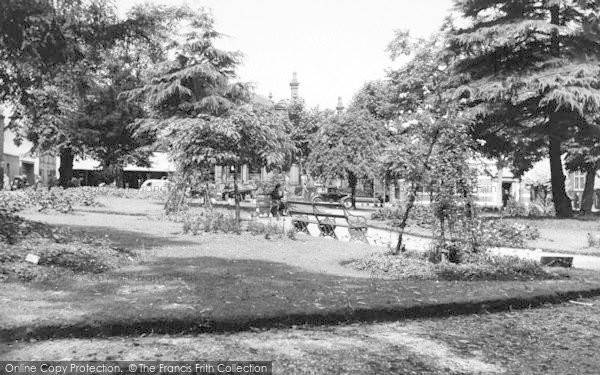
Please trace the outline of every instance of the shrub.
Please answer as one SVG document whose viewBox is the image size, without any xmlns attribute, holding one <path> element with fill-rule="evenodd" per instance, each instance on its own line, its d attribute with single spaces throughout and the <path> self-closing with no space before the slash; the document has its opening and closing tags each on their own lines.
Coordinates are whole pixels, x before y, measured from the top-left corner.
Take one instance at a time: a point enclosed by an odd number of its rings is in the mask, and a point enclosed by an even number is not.
<svg viewBox="0 0 600 375">
<path fill-rule="evenodd" d="M 517 201 L 511 196 L 508 200 L 506 206 L 503 210 L 506 215 L 511 216 L 527 216 L 529 213 L 528 207 L 521 203 Z"/>
<path fill-rule="evenodd" d="M 235 233 L 240 234 L 240 228 L 234 216 L 213 210 L 203 211 L 198 214 L 185 216 L 183 220 L 183 233 L 185 234 L 189 233 L 196 235 L 202 232 L 212 232 Z"/>
<path fill-rule="evenodd" d="M 451 281 L 460 280 L 472 281 L 481 280 L 520 280 L 551 279 L 559 277 L 558 275 L 548 272 L 537 262 L 533 260 L 510 256 L 498 256 L 485 254 L 481 254 L 462 264 L 443 263 L 437 264 L 435 272 L 440 279 Z"/>
<path fill-rule="evenodd" d="M 26 189 L 28 196 L 31 200 L 31 204 L 41 212 L 46 212 L 50 211 L 62 213 L 68 213 L 73 211 L 72 203 L 72 196 L 65 192 L 65 190 L 59 187 L 55 187 L 50 190 L 44 189 L 32 190 L 34 189 Z"/>
<path fill-rule="evenodd" d="M 408 223 L 426 227 L 429 227 L 432 223 L 434 218 L 430 207 L 426 205 L 414 205 L 409 215 Z M 371 218 L 375 220 L 386 221 L 391 221 L 391 226 L 398 226 L 402 219 L 404 212 L 404 207 L 385 207 L 379 209 L 373 213 L 372 212 Z"/>
<path fill-rule="evenodd" d="M 77 187 L 71 188 L 64 190 L 64 194 L 69 197 L 73 205 L 90 206 L 98 207 L 103 205 L 97 201 L 98 192 L 96 187 L 89 187 Z"/>
<path fill-rule="evenodd" d="M 122 198 L 133 199 L 156 199 L 165 201 L 169 195 L 170 191 L 169 189 L 141 189 L 123 188 L 119 188 L 112 186 L 103 186 L 101 187 L 84 187 L 79 189 L 88 189 L 93 191 L 97 196 Z"/>
<path fill-rule="evenodd" d="M 495 246 L 518 247 L 524 247 L 527 240 L 536 240 L 540 235 L 538 227 L 520 223 L 509 223 L 501 219 L 499 220 L 487 220 L 483 221 L 479 220 L 474 223 L 477 242 L 483 246 Z"/>
<path fill-rule="evenodd" d="M 13 214 L 21 210 L 25 209 L 28 205 L 28 200 L 26 196 L 22 192 L 4 191 L 0 191 L 0 215 L 8 215 Z"/>
<path fill-rule="evenodd" d="M 548 279 L 555 279 L 563 276 L 547 271 L 538 262 L 531 260 L 505 256 L 497 256 L 485 254 L 471 254 L 463 259 L 462 263 L 458 264 L 442 260 L 442 258 L 438 258 L 431 262 L 432 254 L 440 254 L 431 252 L 406 252 L 398 255 L 380 254 L 372 254 L 364 258 L 347 262 L 346 265 L 359 270 L 370 271 L 373 275 L 391 279 L 408 279 L 462 281 L 477 281 L 496 280 L 500 281 L 517 280 Z"/>
</svg>

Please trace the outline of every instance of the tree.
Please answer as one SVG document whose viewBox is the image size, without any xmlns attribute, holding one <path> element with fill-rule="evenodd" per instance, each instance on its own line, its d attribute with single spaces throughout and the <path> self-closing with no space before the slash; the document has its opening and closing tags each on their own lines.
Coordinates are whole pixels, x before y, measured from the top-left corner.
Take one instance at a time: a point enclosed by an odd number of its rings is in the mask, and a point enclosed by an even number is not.
<svg viewBox="0 0 600 375">
<path fill-rule="evenodd" d="M 314 142 L 307 163 L 313 174 L 327 178 L 334 178 L 339 177 L 347 179 L 351 189 L 352 207 L 355 207 L 356 190 L 357 180 L 361 178 L 375 178 L 378 170 L 377 165 L 380 154 L 387 142 L 388 131 L 384 124 L 365 111 L 349 111 L 340 115 L 331 113 L 325 118 L 314 138 Z"/>
<path fill-rule="evenodd" d="M 302 99 L 293 99 L 288 107 L 288 118 L 291 125 L 291 137 L 296 147 L 296 151 L 293 156 L 293 162 L 297 162 L 302 170 L 305 170 L 307 161 L 312 151 L 313 139 L 322 123 L 324 114 L 318 107 L 307 109 Z"/>
<path fill-rule="evenodd" d="M 455 0 L 456 9 L 468 24 L 460 29 L 448 24 L 448 51 L 453 60 L 452 67 L 455 98 L 470 106 L 470 114 L 476 125 L 478 136 L 488 141 L 486 150 L 492 150 L 491 154 L 498 153 L 516 152 L 517 164 L 531 156 L 535 159 L 547 148 L 551 169 L 552 193 L 557 216 L 566 217 L 571 215 L 571 203 L 565 191 L 565 178 L 562 167 L 563 142 L 570 137 L 573 126 L 599 133 L 600 127 L 587 120 L 600 108 L 600 89 L 598 81 L 600 46 L 587 32 L 590 12 L 598 12 L 598 3 L 593 1 L 558 0 L 536 1 L 519 1 Z"/>
<path fill-rule="evenodd" d="M 288 119 L 271 109 L 257 104 L 249 105 L 252 96 L 248 85 L 236 81 L 236 70 L 241 58 L 240 53 L 224 51 L 215 47 L 214 42 L 220 35 L 214 28 L 214 21 L 209 14 L 201 11 L 190 15 L 182 43 L 176 43 L 171 59 L 155 66 L 148 72 L 145 84 L 124 94 L 131 101 L 141 100 L 151 107 L 149 117 L 139 121 L 138 131 L 155 135 L 163 147 L 169 150 L 178 167 L 178 171 L 182 176 L 182 190 L 190 182 L 188 176 L 199 170 L 203 171 L 215 165 L 233 166 L 235 170 L 236 217 L 239 221 L 239 196 L 237 192 L 237 174 L 243 164 L 272 166 L 279 165 L 290 159 L 295 149 L 289 137 L 291 130 Z"/>
<path fill-rule="evenodd" d="M 391 81 L 389 80 L 376 80 L 365 83 L 361 89 L 355 94 L 349 107 L 356 110 L 365 110 L 373 117 L 383 121 L 388 121 L 397 118 L 397 106 L 395 105 L 396 99 L 394 94 L 396 94 L 396 87 L 392 85 Z"/>
<path fill-rule="evenodd" d="M 123 64 L 123 59 L 117 58 L 107 66 L 108 73 L 106 77 L 108 82 L 95 88 L 83 106 L 81 115 L 77 121 L 76 127 L 80 132 L 81 142 L 87 154 L 99 160 L 104 171 L 115 178 L 116 186 L 124 187 L 123 174 L 123 168 L 128 164 L 133 164 L 141 166 L 149 166 L 149 157 L 152 150 L 151 146 L 156 140 L 153 134 L 146 132 L 138 131 L 139 124 L 135 120 L 146 117 L 146 112 L 141 105 L 119 98 L 120 92 L 133 88 L 140 83 L 132 73 L 132 69 Z"/>
<path fill-rule="evenodd" d="M 566 169 L 572 172 L 581 172 L 585 173 L 585 184 L 581 201 L 580 212 L 584 214 L 591 214 L 592 210 L 594 193 L 594 185 L 597 172 L 600 167 L 600 139 L 584 133 L 580 130 L 576 130 L 573 138 L 569 139 L 565 145 L 566 152 L 565 163 Z"/>
<path fill-rule="evenodd" d="M 205 170 L 216 165 L 230 166 L 234 168 L 234 191 L 236 207 L 236 220 L 240 221 L 240 204 L 238 190 L 237 174 L 243 164 L 258 165 L 269 167 L 281 167 L 291 156 L 296 150 L 294 145 L 289 135 L 291 127 L 286 116 L 266 106 L 248 104 L 239 106 L 230 110 L 227 114 L 219 116 L 209 115 L 201 115 L 194 118 L 186 118 L 174 119 L 165 130 L 165 136 L 169 141 L 172 157 L 176 162 L 178 170 L 184 175 L 189 175 L 198 170 Z"/>
<path fill-rule="evenodd" d="M 72 163 L 75 156 L 88 152 L 93 145 L 88 143 L 78 127 L 84 114 L 84 108 L 94 101 L 93 97 L 106 82 L 108 52 L 120 49 L 131 52 L 144 50 L 145 55 L 138 54 L 136 62 L 138 70 L 143 62 L 161 55 L 160 46 L 172 20 L 162 20 L 167 14 L 177 20 L 181 11 L 150 6 L 134 9 L 126 20 L 119 20 L 111 2 L 106 0 L 17 1 L 2 2 L 1 24 L 9 27 L 0 28 L 0 42 L 3 48 L 4 58 L 0 66 L 0 100 L 7 100 L 15 104 L 22 119 L 19 131 L 21 137 L 29 138 L 34 144 L 34 152 L 48 152 L 61 154 L 61 184 L 68 185 L 72 176 Z M 132 66 L 132 60 L 125 66 Z"/>
<path fill-rule="evenodd" d="M 432 215 L 437 219 L 434 225 L 438 241 L 436 249 L 450 252 L 449 258 L 456 259 L 458 248 L 473 251 L 477 248 L 473 229 L 474 215 L 472 191 L 475 179 L 470 163 L 474 146 L 470 134 L 471 129 L 461 116 L 460 105 L 444 95 L 450 78 L 448 68 L 450 59 L 443 53 L 446 39 L 440 34 L 426 40 L 411 37 L 407 31 L 398 30 L 388 49 L 393 60 L 401 55 L 410 55 L 410 60 L 400 69 L 389 72 L 388 90 L 385 98 L 390 104 L 385 107 L 392 118 L 388 125 L 391 134 L 390 145 L 382 154 L 381 167 L 384 173 L 395 180 L 402 179 L 407 189 L 400 226 L 399 237 L 395 252 L 404 251 L 403 235 L 419 191 L 426 188 L 430 191 Z"/>
<path fill-rule="evenodd" d="M 130 100 L 143 100 L 153 108 L 152 117 L 145 119 L 146 126 L 159 130 L 166 127 L 171 118 L 185 118 L 205 114 L 219 115 L 225 113 L 239 104 L 251 100 L 249 87 L 239 82 L 233 82 L 236 78 L 235 70 L 241 59 L 240 53 L 226 51 L 216 48 L 214 42 L 220 35 L 214 28 L 214 21 L 209 14 L 200 11 L 190 13 L 185 19 L 185 32 L 181 35 L 184 42 L 178 42 L 174 38 L 171 53 L 174 57 L 151 67 L 146 73 L 143 86 L 128 91 L 124 95 Z"/>
<path fill-rule="evenodd" d="M 458 238 L 454 225 L 458 222 L 468 227 L 474 218 L 472 193 L 474 182 L 473 171 L 469 164 L 473 152 L 468 129 L 460 119 L 451 115 L 452 111 L 427 111 L 422 110 L 401 117 L 405 122 L 393 126 L 397 128 L 388 148 L 383 152 L 381 163 L 383 170 L 397 179 L 402 179 L 407 188 L 407 198 L 399 227 L 400 231 L 395 253 L 404 252 L 403 235 L 416 200 L 418 191 L 426 187 L 430 192 L 432 209 L 439 223 L 438 232 L 442 247 L 446 247 L 446 225 L 450 227 L 451 241 L 467 241 L 473 251 L 474 238 Z"/>
</svg>

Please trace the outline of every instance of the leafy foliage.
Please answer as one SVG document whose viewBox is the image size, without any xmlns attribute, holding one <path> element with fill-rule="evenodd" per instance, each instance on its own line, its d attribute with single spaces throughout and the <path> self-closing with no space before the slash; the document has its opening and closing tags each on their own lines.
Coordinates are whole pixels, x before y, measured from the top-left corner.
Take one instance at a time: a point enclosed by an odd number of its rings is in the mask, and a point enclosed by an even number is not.
<svg viewBox="0 0 600 375">
<path fill-rule="evenodd" d="M 0 44 L 6 48 L 6 58 L 0 68 L 0 87 L 5 82 L 6 90 L 0 90 L 0 99 L 10 100 L 16 107 L 16 112 L 20 119 L 16 129 L 20 138 L 26 138 L 34 143 L 34 152 L 61 154 L 61 185 L 67 186 L 72 176 L 72 160 L 75 155 L 89 155 L 100 158 L 105 166 L 113 166 L 116 160 L 129 158 L 133 161 L 147 162 L 146 155 L 132 152 L 141 144 L 147 144 L 148 140 L 133 139 L 133 132 L 127 128 L 133 118 L 141 117 L 141 108 L 116 100 L 120 90 L 128 88 L 125 81 L 139 79 L 136 75 L 151 62 L 165 57 L 166 34 L 172 27 L 173 19 L 179 19 L 189 12 L 173 8 L 152 6 L 135 8 L 126 19 L 120 19 L 111 1 L 102 0 L 24 1 L 11 1 L 1 4 L 4 8 L 1 17 L 7 17 L 7 25 L 19 19 L 19 24 L 11 28 L 0 30 Z"/>
<path fill-rule="evenodd" d="M 243 99 L 249 100 L 248 86 L 230 81 L 235 78 L 235 68 L 240 63 L 240 53 L 224 51 L 215 47 L 214 42 L 220 35 L 214 28 L 214 19 L 206 12 L 190 12 L 186 15 L 184 24 L 179 26 L 186 31 L 182 34 L 183 43 L 173 41 L 174 47 L 172 51 L 174 57 L 168 60 L 155 65 L 148 72 L 147 83 L 137 88 L 128 91 L 125 95 L 130 99 L 142 99 L 155 109 L 154 118 L 187 117 L 192 118 L 200 114 L 207 114 L 218 115 L 228 111 Z M 153 126 L 161 126 L 155 122 L 148 120 Z"/>
<path fill-rule="evenodd" d="M 510 1 L 490 2 L 486 0 L 456 0 L 456 9 L 466 21 L 466 26 L 458 28 L 448 23 L 448 54 L 452 57 L 450 85 L 456 87 L 450 92 L 470 108 L 467 112 L 475 122 L 474 136 L 485 141 L 481 150 L 493 157 L 503 157 L 510 161 L 516 174 L 520 174 L 548 150 L 552 168 L 552 190 L 557 216 L 569 216 L 571 212 L 569 199 L 566 195 L 561 161 L 562 147 L 561 142 L 568 138 L 573 126 L 597 133 L 600 128 L 588 119 L 600 108 L 599 64 L 600 44 L 588 37 L 585 31 L 589 13 L 598 11 L 598 3 L 583 1 L 550 1 L 532 2 Z"/>
<path fill-rule="evenodd" d="M 374 254 L 351 262 L 347 265 L 359 270 L 370 271 L 374 276 L 389 279 L 429 280 L 460 281 L 520 280 L 553 279 L 560 278 L 560 275 L 554 274 L 541 267 L 539 263 L 531 260 L 514 257 L 498 256 L 479 254 L 470 257 L 460 264 L 442 261 L 431 262 L 429 258 L 433 255 L 427 253 L 406 252 L 399 256 L 384 254 Z M 433 256 L 438 253 L 434 251 Z"/>
<path fill-rule="evenodd" d="M 289 125 L 286 118 L 267 107 L 246 105 L 238 107 L 223 117 L 217 117 L 208 115 L 194 118 L 173 119 L 165 133 L 171 144 L 173 156 L 181 171 L 186 171 L 196 168 L 205 168 L 216 164 L 240 166 L 244 164 L 263 165 L 270 167 L 282 165 L 289 157 L 294 148 L 287 131 Z"/>
<path fill-rule="evenodd" d="M 236 219 L 230 215 L 219 211 L 210 210 L 206 211 L 202 211 L 199 215 L 190 215 L 185 217 L 183 223 L 183 233 L 185 234 L 189 233 L 196 235 L 202 232 L 211 232 L 215 233 L 219 232 L 226 233 L 240 233 L 240 228 Z"/>
<path fill-rule="evenodd" d="M 381 121 L 373 117 L 367 111 L 349 111 L 338 115 L 330 113 L 323 118 L 323 122 L 315 136 L 312 151 L 306 164 L 313 175 L 327 179 L 340 177 L 347 178 L 352 191 L 352 196 L 354 201 L 357 178 L 375 178 L 378 172 L 376 167 L 381 153 L 387 143 L 389 132 Z"/>
</svg>

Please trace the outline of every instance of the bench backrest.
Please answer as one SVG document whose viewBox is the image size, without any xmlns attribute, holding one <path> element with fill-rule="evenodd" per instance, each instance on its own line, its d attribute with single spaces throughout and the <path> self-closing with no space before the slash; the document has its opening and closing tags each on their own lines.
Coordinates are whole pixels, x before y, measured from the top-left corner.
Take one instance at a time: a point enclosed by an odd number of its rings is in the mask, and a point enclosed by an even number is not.
<svg viewBox="0 0 600 375">
<path fill-rule="evenodd" d="M 271 197 L 267 195 L 258 195 L 256 199 L 256 204 L 258 208 L 269 207 L 270 207 L 271 203 Z"/>
<path fill-rule="evenodd" d="M 312 203 L 307 201 L 292 201 L 288 200 L 286 203 L 287 210 L 290 215 L 298 214 L 302 214 L 307 215 L 305 214 L 313 215 L 314 213 Z"/>
<path fill-rule="evenodd" d="M 315 215 L 322 216 L 339 218 L 343 218 L 347 217 L 346 207 L 341 203 L 336 202 L 332 203 L 328 202 L 313 202 L 312 204 Z"/>
</svg>

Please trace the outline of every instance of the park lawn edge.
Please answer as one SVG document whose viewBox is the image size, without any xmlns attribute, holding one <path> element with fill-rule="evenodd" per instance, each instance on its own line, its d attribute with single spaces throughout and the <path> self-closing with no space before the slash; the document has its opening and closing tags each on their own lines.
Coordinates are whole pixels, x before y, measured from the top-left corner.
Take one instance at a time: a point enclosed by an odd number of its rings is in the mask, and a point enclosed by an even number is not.
<svg viewBox="0 0 600 375">
<path fill-rule="evenodd" d="M 492 298 L 467 301 L 463 300 L 437 303 L 388 304 L 381 303 L 365 307 L 355 308 L 350 306 L 327 308 L 323 310 L 309 309 L 299 312 L 281 313 L 236 314 L 224 317 L 215 317 L 210 314 L 172 314 L 168 316 L 152 316 L 133 319 L 115 317 L 108 313 L 108 320 L 97 316 L 88 316 L 85 321 L 63 322 L 52 322 L 0 328 L 0 342 L 70 338 L 114 337 L 165 334 L 175 335 L 213 333 L 231 333 L 259 329 L 283 328 L 297 326 L 317 326 L 337 324 L 384 322 L 426 318 L 437 318 L 450 316 L 489 313 L 531 308 L 549 304 L 558 304 L 577 299 L 600 296 L 600 282 L 591 283 L 585 280 L 580 286 L 576 286 L 532 292 L 519 292 L 501 297 L 497 295 Z"/>
</svg>

